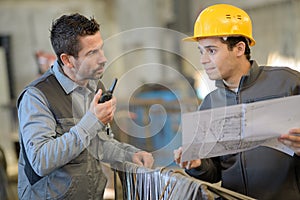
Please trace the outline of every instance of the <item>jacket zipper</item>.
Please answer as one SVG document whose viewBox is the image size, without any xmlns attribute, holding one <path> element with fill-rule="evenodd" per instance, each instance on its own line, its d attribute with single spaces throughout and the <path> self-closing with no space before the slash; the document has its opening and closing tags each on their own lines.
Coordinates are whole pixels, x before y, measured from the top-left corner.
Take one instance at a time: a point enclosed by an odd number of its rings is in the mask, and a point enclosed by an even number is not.
<svg viewBox="0 0 300 200">
<path fill-rule="evenodd" d="M 245 165 L 244 162 L 244 152 L 241 152 L 239 155 L 239 156 L 241 167 L 242 176 L 244 188 L 245 190 L 245 194 L 248 195 L 248 192 L 246 178 L 246 174 L 244 166 Z M 235 94 L 236 104 L 241 104 L 240 89 L 240 87 L 237 92 Z M 240 80 L 243 81 L 243 79 Z"/>
<path fill-rule="evenodd" d="M 236 102 L 238 104 L 240 104 L 240 99 L 239 92 L 238 90 L 235 94 Z"/>
<path fill-rule="evenodd" d="M 242 177 L 243 185 L 245 193 L 245 195 L 248 195 L 248 192 L 246 180 L 246 175 L 244 167 L 245 163 L 244 165 L 244 154 L 245 153 L 241 152 L 239 154 L 240 165 Z M 240 90 L 240 86 L 237 91 L 238 92 L 235 92 L 231 90 L 227 89 L 228 92 L 234 93 L 236 102 L 236 104 L 240 104 L 241 103 Z"/>
</svg>

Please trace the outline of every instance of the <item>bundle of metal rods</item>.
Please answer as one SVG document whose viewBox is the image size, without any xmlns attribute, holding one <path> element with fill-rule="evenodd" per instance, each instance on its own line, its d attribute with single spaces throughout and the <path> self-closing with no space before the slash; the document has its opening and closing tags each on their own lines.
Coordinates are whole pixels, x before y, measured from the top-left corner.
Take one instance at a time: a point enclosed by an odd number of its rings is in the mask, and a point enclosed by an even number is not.
<svg viewBox="0 0 300 200">
<path fill-rule="evenodd" d="M 138 166 L 132 163 L 125 162 L 117 165 L 117 171 L 121 181 L 122 187 L 123 199 L 130 200 L 200 200 L 212 200 L 220 198 L 220 199 L 239 200 L 254 200 L 251 198 L 234 192 L 221 187 L 217 185 L 201 181 L 193 178 L 185 174 L 184 171 L 170 168 L 161 168 L 151 169 Z"/>
</svg>

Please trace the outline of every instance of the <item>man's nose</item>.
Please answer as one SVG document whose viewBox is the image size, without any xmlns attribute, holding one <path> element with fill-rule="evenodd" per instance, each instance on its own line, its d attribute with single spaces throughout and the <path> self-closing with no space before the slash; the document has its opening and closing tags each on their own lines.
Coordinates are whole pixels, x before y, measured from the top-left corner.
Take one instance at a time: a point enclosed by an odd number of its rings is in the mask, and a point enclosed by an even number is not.
<svg viewBox="0 0 300 200">
<path fill-rule="evenodd" d="M 210 59 L 207 53 L 205 53 L 201 55 L 200 58 L 200 63 L 203 64 L 207 63 L 211 60 Z"/>
</svg>

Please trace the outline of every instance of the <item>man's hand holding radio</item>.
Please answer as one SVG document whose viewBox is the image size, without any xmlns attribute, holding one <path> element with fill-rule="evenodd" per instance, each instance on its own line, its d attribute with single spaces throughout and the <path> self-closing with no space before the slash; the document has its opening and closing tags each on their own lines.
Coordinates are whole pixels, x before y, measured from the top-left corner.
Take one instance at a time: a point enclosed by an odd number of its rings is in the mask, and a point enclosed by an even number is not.
<svg viewBox="0 0 300 200">
<path fill-rule="evenodd" d="M 103 90 L 99 89 L 94 98 L 92 102 L 91 101 L 90 111 L 105 125 L 113 120 L 115 109 L 116 111 L 116 98 L 114 97 L 107 101 L 102 103 L 99 103 L 99 101 L 102 95 L 102 91 Z"/>
</svg>

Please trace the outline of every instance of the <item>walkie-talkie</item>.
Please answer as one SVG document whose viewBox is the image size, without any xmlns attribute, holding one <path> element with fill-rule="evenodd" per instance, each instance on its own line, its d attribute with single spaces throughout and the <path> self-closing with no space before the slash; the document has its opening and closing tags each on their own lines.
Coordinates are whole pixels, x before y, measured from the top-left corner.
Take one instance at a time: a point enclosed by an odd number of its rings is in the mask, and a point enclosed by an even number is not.
<svg viewBox="0 0 300 200">
<path fill-rule="evenodd" d="M 112 84 L 110 88 L 108 88 L 110 89 L 104 92 L 103 93 L 99 101 L 99 103 L 103 103 L 110 100 L 112 97 L 113 92 L 115 88 L 116 84 L 118 80 L 116 77 Z"/>
</svg>

